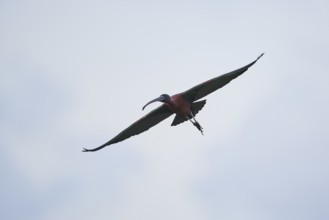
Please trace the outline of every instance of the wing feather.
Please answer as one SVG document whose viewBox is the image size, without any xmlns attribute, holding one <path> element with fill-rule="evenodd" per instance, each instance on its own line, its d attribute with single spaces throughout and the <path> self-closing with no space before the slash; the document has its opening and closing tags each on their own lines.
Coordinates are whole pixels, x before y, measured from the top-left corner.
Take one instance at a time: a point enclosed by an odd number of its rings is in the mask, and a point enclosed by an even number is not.
<svg viewBox="0 0 329 220">
<path fill-rule="evenodd" d="M 155 109 L 131 125 L 116 136 L 104 144 L 96 148 L 92 149 L 85 149 L 83 150 L 84 152 L 97 151 L 107 146 L 124 140 L 131 137 L 132 136 L 139 134 L 147 130 L 172 115 L 173 114 L 164 104 L 159 107 Z"/>
<path fill-rule="evenodd" d="M 194 87 L 182 93 L 182 95 L 185 99 L 190 101 L 191 102 L 195 101 L 206 96 L 207 95 L 219 89 L 227 84 L 232 80 L 236 78 L 248 70 L 249 67 L 256 63 L 259 58 L 263 56 L 263 54 L 261 54 L 256 60 L 249 64 L 243 67 L 233 71 L 214 78 L 209 80 Z"/>
</svg>

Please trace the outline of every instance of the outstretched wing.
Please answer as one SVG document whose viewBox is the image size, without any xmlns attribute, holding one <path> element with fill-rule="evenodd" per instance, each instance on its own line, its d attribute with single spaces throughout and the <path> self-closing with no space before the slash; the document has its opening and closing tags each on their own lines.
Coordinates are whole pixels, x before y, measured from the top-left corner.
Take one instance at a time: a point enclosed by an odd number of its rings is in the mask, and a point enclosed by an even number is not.
<svg viewBox="0 0 329 220">
<path fill-rule="evenodd" d="M 259 58 L 263 56 L 263 52 L 256 60 L 249 64 L 239 69 L 233 71 L 214 78 L 198 85 L 180 94 L 185 98 L 185 99 L 191 101 L 189 102 L 193 102 L 213 92 L 229 83 L 232 80 L 236 78 L 248 70 L 249 67 L 256 63 Z"/>
<path fill-rule="evenodd" d="M 146 115 L 131 125 L 120 133 L 109 141 L 102 145 L 96 148 L 92 149 L 85 149 L 83 150 L 84 152 L 97 151 L 107 146 L 124 140 L 130 137 L 141 133 L 147 130 L 173 114 L 167 107 L 163 104 Z"/>
</svg>

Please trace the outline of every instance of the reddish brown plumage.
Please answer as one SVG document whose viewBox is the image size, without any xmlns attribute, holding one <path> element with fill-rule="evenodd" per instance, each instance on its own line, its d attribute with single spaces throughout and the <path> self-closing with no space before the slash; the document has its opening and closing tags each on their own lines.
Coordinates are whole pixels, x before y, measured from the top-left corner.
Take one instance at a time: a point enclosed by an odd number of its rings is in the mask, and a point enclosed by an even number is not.
<svg viewBox="0 0 329 220">
<path fill-rule="evenodd" d="M 172 99 L 167 102 L 165 102 L 166 106 L 173 112 L 183 117 L 187 117 L 191 115 L 190 103 L 181 96 L 181 94 L 178 94 L 171 96 L 171 98 Z"/>
</svg>

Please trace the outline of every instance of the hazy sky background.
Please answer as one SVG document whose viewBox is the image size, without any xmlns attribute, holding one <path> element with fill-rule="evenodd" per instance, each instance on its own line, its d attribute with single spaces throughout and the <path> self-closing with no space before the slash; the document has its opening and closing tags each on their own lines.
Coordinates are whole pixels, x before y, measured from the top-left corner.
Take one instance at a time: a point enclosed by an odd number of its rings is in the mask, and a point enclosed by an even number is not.
<svg viewBox="0 0 329 220">
<path fill-rule="evenodd" d="M 52 220 L 65 219 L 131 219 L 250 220 L 329 219 L 329 71 L 329 1 L 98 1 L 55 0 L 47 1 L 31 1 L 2 0 L 0 4 L 0 179 L 0 219 Z M 92 148 L 104 143 L 158 105 L 154 104 L 142 112 L 141 107 L 151 99 L 165 93 L 173 95 L 211 78 L 246 65 L 258 57 L 263 51 L 266 55 L 244 74 L 220 90 L 208 96 L 205 108 L 197 115 L 197 119 L 204 128 L 204 137 L 189 123 L 170 128 L 173 117 L 144 133 L 95 153 L 80 153 L 83 147 Z"/>
</svg>

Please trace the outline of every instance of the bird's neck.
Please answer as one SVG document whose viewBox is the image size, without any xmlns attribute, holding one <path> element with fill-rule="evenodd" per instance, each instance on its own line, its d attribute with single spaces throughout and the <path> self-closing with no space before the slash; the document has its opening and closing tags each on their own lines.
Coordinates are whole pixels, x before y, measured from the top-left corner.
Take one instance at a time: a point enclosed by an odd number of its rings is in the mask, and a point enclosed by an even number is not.
<svg viewBox="0 0 329 220">
<path fill-rule="evenodd" d="M 174 102 L 170 99 L 166 100 L 165 99 L 164 103 L 171 107 L 175 107 L 175 106 Z"/>
</svg>

